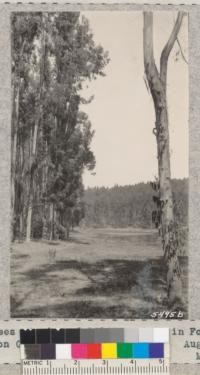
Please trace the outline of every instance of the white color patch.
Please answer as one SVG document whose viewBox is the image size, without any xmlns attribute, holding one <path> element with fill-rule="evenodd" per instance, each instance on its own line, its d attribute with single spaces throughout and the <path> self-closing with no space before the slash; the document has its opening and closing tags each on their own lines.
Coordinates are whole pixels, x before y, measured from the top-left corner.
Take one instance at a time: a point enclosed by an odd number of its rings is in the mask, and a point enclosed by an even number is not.
<svg viewBox="0 0 200 375">
<path fill-rule="evenodd" d="M 56 359 L 71 359 L 71 344 L 56 344 Z"/>
<path fill-rule="evenodd" d="M 169 329 L 167 328 L 154 328 L 154 333 L 153 342 L 162 343 L 168 343 L 169 341 Z"/>
</svg>

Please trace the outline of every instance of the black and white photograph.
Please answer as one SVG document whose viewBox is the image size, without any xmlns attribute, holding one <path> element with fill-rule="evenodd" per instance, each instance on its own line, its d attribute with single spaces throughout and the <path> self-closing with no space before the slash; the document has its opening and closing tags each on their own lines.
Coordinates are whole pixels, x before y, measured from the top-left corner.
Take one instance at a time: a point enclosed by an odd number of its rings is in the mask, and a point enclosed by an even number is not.
<svg viewBox="0 0 200 375">
<path fill-rule="evenodd" d="M 11 18 L 12 107 L 11 150 L 11 318 L 35 318 L 168 319 L 188 319 L 188 152 L 189 127 L 188 122 L 188 13 L 181 11 L 90 10 L 77 12 L 13 12 Z"/>
</svg>

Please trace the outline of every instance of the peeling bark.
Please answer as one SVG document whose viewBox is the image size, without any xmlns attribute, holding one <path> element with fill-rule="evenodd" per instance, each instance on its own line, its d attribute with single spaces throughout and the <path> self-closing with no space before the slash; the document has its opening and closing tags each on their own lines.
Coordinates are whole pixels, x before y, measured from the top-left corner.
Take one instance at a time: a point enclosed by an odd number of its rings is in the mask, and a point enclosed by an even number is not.
<svg viewBox="0 0 200 375">
<path fill-rule="evenodd" d="M 164 259 L 167 267 L 167 283 L 169 306 L 183 299 L 182 298 L 182 290 L 181 273 L 178 256 L 178 246 L 176 224 L 174 219 L 173 204 L 171 181 L 170 153 L 169 136 L 169 128 L 167 102 L 167 65 L 170 54 L 178 35 L 181 26 L 184 13 L 179 12 L 173 29 L 169 39 L 164 48 L 161 54 L 160 63 L 160 73 L 155 63 L 153 47 L 153 12 L 144 12 L 144 61 L 145 73 L 154 104 L 155 114 L 155 124 L 154 133 L 156 137 L 157 145 L 158 169 L 158 173 L 160 186 L 159 193 L 159 198 L 161 213 L 161 232 L 164 255 Z"/>
</svg>

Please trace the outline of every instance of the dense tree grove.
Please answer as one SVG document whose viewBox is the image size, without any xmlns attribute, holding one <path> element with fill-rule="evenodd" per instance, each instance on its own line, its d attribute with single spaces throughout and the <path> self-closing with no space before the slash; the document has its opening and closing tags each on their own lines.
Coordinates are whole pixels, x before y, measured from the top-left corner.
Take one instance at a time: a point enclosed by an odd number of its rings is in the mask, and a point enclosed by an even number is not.
<svg viewBox="0 0 200 375">
<path fill-rule="evenodd" d="M 154 212 L 156 207 L 155 200 L 155 194 L 150 183 L 139 183 L 135 185 L 119 186 L 117 185 L 111 188 L 102 187 L 100 188 L 90 188 L 85 191 L 85 217 L 83 221 L 85 226 L 105 227 L 107 226 L 120 227 L 151 228 L 155 228 Z M 179 231 L 179 236 L 185 248 L 186 243 L 188 220 L 188 179 L 174 179 L 172 182 L 174 209 L 175 218 Z"/>
<path fill-rule="evenodd" d="M 93 98 L 85 98 L 81 95 L 84 82 L 94 79 L 103 74 L 104 67 L 108 62 L 108 56 L 101 46 L 96 46 L 87 19 L 75 11 L 65 13 L 18 13 L 13 15 L 12 20 L 12 86 L 13 100 L 12 123 L 12 163 L 11 170 L 12 202 L 12 228 L 13 238 L 25 239 L 28 241 L 32 238 L 66 238 L 69 234 L 69 229 L 74 221 L 77 225 L 83 216 L 83 205 L 82 200 L 83 192 L 82 175 L 84 168 L 93 169 L 95 164 L 95 157 L 90 149 L 90 145 L 93 135 L 91 124 L 86 114 L 82 110 L 83 104 L 88 104 Z"/>
</svg>

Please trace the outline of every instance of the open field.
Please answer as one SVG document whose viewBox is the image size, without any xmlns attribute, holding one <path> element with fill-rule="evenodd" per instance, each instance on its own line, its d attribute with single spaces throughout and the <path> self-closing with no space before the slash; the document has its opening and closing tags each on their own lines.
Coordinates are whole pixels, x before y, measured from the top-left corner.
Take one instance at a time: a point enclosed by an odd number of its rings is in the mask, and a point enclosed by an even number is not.
<svg viewBox="0 0 200 375">
<path fill-rule="evenodd" d="M 105 228 L 107 229 L 80 229 L 72 233 L 70 241 L 33 241 L 29 243 L 15 242 L 12 247 L 11 266 L 11 311 L 12 317 L 89 318 L 150 318 L 151 312 L 168 310 L 167 305 L 165 279 L 166 272 L 163 263 L 160 239 L 155 230 L 131 229 L 133 228 L 121 229 Z M 185 300 L 187 300 L 187 257 L 182 257 L 181 262 L 183 270 L 183 281 Z M 179 306 L 185 311 L 185 306 Z"/>
</svg>

